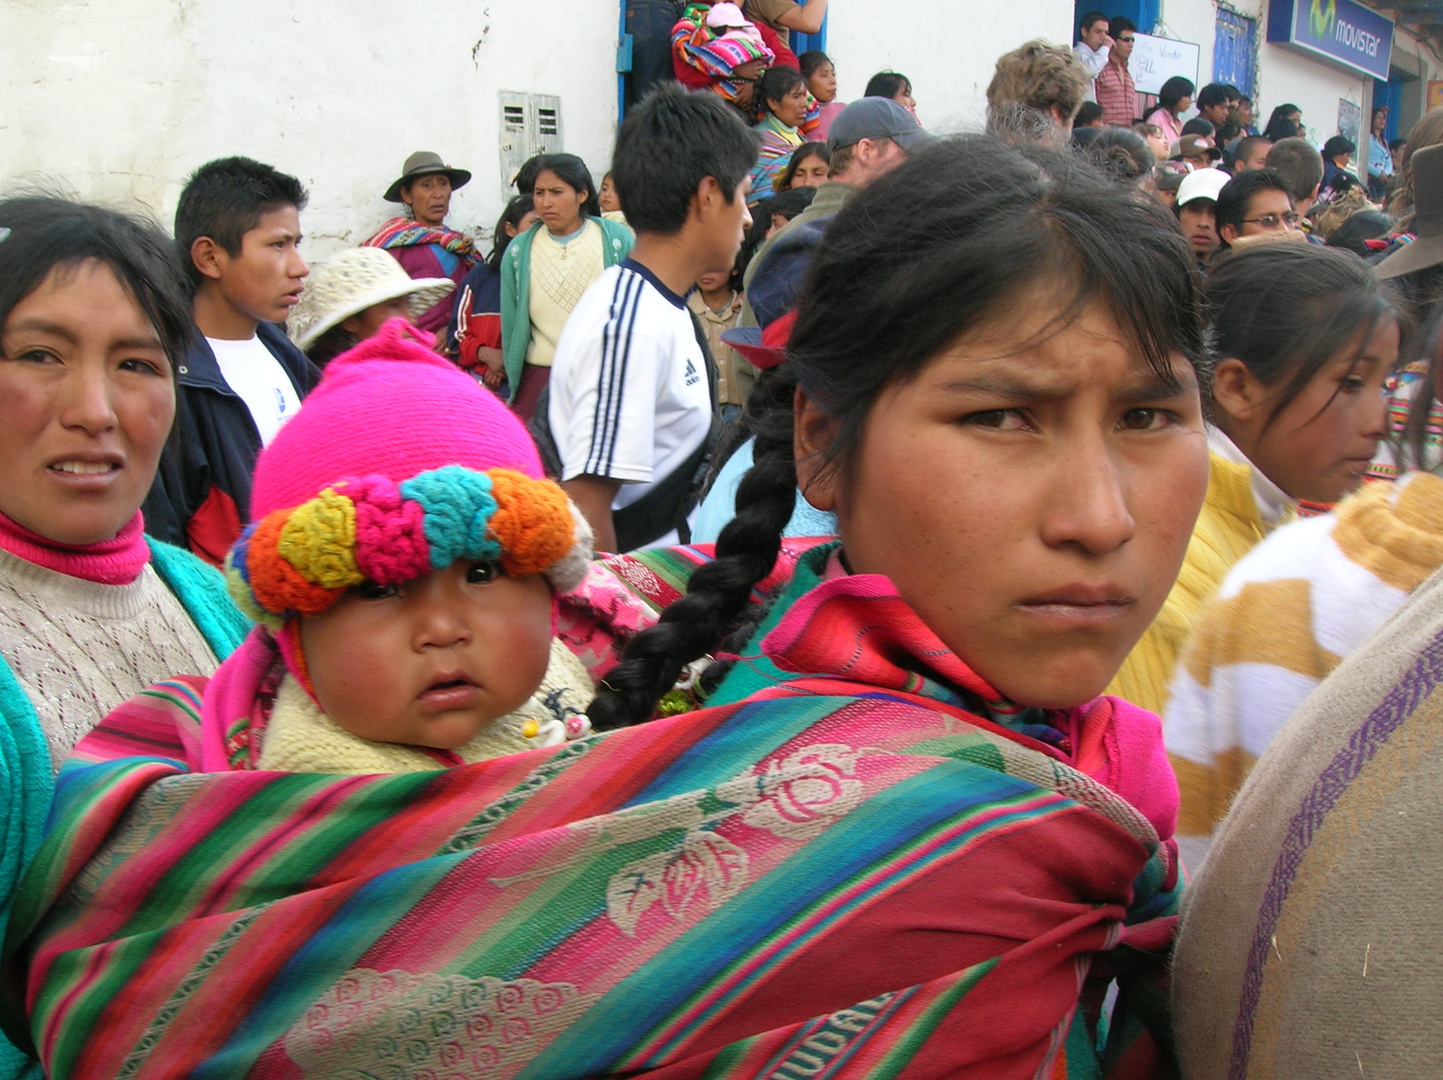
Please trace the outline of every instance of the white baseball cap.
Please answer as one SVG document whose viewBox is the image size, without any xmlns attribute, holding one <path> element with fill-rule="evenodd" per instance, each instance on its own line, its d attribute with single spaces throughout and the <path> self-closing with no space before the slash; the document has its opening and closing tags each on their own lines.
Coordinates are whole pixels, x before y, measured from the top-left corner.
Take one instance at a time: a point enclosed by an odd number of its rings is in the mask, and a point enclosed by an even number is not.
<svg viewBox="0 0 1443 1080">
<path fill-rule="evenodd" d="M 1222 170 L 1213 168 L 1198 169 L 1184 177 L 1178 189 L 1176 203 L 1179 207 L 1195 199 L 1206 199 L 1216 202 L 1221 191 L 1232 178 L 1229 174 Z"/>
</svg>

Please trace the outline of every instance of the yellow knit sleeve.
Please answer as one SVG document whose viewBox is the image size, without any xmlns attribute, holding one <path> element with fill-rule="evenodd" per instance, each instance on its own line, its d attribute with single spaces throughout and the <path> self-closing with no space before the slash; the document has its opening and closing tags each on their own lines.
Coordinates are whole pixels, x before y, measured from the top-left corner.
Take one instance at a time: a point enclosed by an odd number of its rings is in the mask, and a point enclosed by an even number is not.
<svg viewBox="0 0 1443 1080">
<path fill-rule="evenodd" d="M 1168 688 L 1181 651 L 1206 600 L 1216 591 L 1229 569 L 1262 539 L 1265 530 L 1251 490 L 1248 468 L 1212 455 L 1208 492 L 1175 583 L 1156 618 L 1129 655 L 1106 691 L 1162 716 L 1168 700 Z"/>
</svg>

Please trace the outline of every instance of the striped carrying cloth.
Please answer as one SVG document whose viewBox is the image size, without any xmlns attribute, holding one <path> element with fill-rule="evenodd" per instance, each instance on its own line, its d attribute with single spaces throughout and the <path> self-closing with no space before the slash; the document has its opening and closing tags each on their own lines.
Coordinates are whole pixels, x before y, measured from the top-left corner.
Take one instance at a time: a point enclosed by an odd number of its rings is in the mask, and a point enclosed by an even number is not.
<svg viewBox="0 0 1443 1080">
<path fill-rule="evenodd" d="M 745 700 L 559 746 L 438 772 L 347 778 L 258 772 L 194 773 L 201 679 L 165 683 L 106 720 L 61 772 L 51 834 L 17 897 L 5 954 L 6 1028 L 30 1036 L 51 1077 L 582 1077 L 616 1075 L 723 1080 L 770 1077 L 1078 1077 L 1151 1075 L 1157 1057 L 1138 1023 L 1171 932 L 1179 884 L 1171 847 L 1137 808 L 1048 746 L 915 692 L 837 678 L 773 684 Z M 1111 976 L 1125 976 L 1106 1055 L 1097 1051 L 1096 1007 Z"/>
<path fill-rule="evenodd" d="M 387 249 L 434 244 L 453 254 L 466 260 L 468 266 L 474 264 L 477 260 L 474 242 L 470 236 L 449 228 L 428 226 L 406 217 L 397 217 L 387 221 L 376 234 L 364 241 L 361 246 Z"/>
</svg>

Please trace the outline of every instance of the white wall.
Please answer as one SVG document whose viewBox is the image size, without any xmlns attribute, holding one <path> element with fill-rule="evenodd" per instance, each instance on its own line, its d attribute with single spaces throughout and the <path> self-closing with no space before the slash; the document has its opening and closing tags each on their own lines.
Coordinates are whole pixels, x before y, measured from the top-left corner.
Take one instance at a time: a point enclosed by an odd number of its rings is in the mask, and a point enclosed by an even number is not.
<svg viewBox="0 0 1443 1080">
<path fill-rule="evenodd" d="M 910 0 L 904 5 L 891 0 L 834 0 L 829 9 L 828 50 L 838 69 L 839 99 L 849 101 L 861 96 L 869 76 L 887 68 L 905 73 L 913 84 L 920 120 L 929 130 L 940 133 L 981 129 L 985 115 L 985 92 L 993 74 L 997 57 L 1036 37 L 1060 44 L 1070 44 L 1073 4 L 1068 0 L 1034 0 L 1028 3 L 1009 3 L 1002 0 Z"/>
<path fill-rule="evenodd" d="M 476 176 L 453 200 L 453 227 L 490 230 L 503 204 L 498 148 L 500 90 L 561 94 L 566 149 L 584 157 L 600 175 L 610 156 L 616 116 L 615 52 L 619 0 L 431 0 L 421 5 L 384 0 L 29 0 L 0 0 L 0 183 L 40 179 L 89 199 L 137 198 L 169 221 L 188 171 L 212 158 L 240 152 L 299 176 L 312 194 L 303 222 L 313 258 L 359 242 L 395 211 L 380 197 L 411 151 L 430 148 Z"/>
</svg>

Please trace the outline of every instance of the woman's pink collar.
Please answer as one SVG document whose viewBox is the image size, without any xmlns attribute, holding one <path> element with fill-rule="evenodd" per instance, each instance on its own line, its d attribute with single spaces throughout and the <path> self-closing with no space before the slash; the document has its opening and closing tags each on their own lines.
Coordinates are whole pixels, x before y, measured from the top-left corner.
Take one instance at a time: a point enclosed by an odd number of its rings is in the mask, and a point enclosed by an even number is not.
<svg viewBox="0 0 1443 1080">
<path fill-rule="evenodd" d="M 138 510 L 115 538 L 95 544 L 77 545 L 59 543 L 33 532 L 0 512 L 0 549 L 33 564 L 64 574 L 102 585 L 126 585 L 135 581 L 150 560 L 150 550 L 144 535 L 142 514 Z"/>
</svg>

